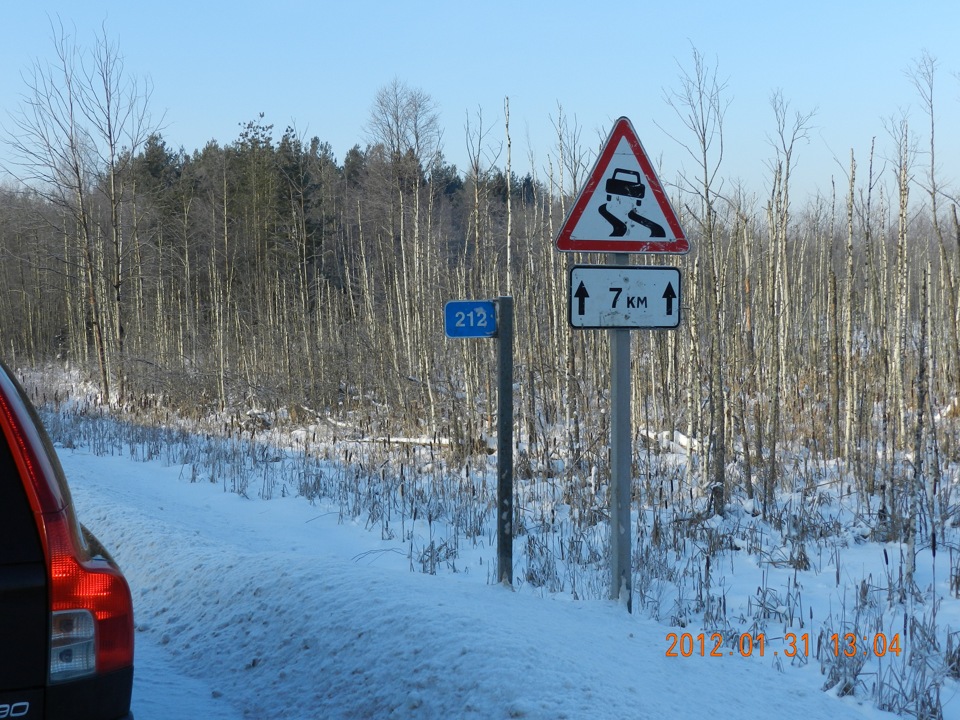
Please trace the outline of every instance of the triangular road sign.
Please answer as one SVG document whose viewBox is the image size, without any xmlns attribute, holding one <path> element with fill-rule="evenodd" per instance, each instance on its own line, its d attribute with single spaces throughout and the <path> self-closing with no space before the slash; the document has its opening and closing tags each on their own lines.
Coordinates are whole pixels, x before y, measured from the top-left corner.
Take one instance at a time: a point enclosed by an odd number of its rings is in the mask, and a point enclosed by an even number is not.
<svg viewBox="0 0 960 720">
<path fill-rule="evenodd" d="M 689 252 L 690 246 L 676 215 L 630 122 L 625 116 L 616 122 L 585 185 L 557 237 L 556 246 L 561 251 L 683 254 Z"/>
</svg>

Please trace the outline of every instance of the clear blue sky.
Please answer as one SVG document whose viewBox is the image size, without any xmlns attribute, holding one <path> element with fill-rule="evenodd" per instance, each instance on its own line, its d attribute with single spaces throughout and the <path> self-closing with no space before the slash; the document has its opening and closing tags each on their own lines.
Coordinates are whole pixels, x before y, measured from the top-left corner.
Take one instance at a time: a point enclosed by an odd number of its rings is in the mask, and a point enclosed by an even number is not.
<svg viewBox="0 0 960 720">
<path fill-rule="evenodd" d="M 330 143 L 339 161 L 353 144 L 366 144 L 365 128 L 376 91 L 394 78 L 430 94 L 440 109 L 446 159 L 465 167 L 465 119 L 481 110 L 492 145 L 502 142 L 504 97 L 510 98 L 514 170 L 522 175 L 533 167 L 542 176 L 555 142 L 551 122 L 560 107 L 583 127 L 583 142 L 598 145 L 619 115 L 629 116 L 667 184 L 691 161 L 664 130 L 690 141 L 663 95 L 679 86 L 680 67 L 690 70 L 693 46 L 727 83 L 726 152 L 720 176 L 743 180 L 748 189 L 764 197 L 769 186 L 774 120 L 769 97 L 779 89 L 793 112 L 812 113 L 810 141 L 797 147 L 796 190 L 804 196 L 818 189 L 827 193 L 833 176 L 842 190 L 851 147 L 864 175 L 871 138 L 876 137 L 878 152 L 889 155 L 893 146 L 883 122 L 906 111 L 923 150 L 928 144 L 928 122 L 906 72 L 925 49 L 941 62 L 936 84 L 938 151 L 945 181 L 960 183 L 960 3 L 944 0 L 804 1 L 573 2 L 568 0 L 450 0 L 234 1 L 42 0 L 5 3 L 0 31 L 0 122 L 7 125 L 24 89 L 21 72 L 35 60 L 53 59 L 50 18 L 60 17 L 83 45 L 91 45 L 102 24 L 119 46 L 128 75 L 149 76 L 154 88 L 150 107 L 169 144 L 193 151 L 209 141 L 234 142 L 242 124 L 263 112 L 278 136 L 288 124 Z"/>
</svg>

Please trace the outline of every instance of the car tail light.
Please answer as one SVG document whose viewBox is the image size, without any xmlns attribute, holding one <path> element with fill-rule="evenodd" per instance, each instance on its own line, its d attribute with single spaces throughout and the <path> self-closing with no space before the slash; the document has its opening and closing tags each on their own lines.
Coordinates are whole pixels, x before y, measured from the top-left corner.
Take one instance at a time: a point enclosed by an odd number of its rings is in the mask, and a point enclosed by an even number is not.
<svg viewBox="0 0 960 720">
<path fill-rule="evenodd" d="M 52 447 L 48 448 L 35 424 L 37 422 L 24 407 L 8 402 L 13 387 L 0 387 L 0 429 L 6 435 L 21 476 L 24 480 L 37 521 L 48 564 L 51 619 L 50 680 L 56 681 L 129 667 L 133 664 L 133 611 L 129 586 L 120 572 L 110 562 L 91 558 L 65 489 L 55 480 L 55 473 L 62 472 Z"/>
<path fill-rule="evenodd" d="M 49 549 L 51 585 L 51 640 L 50 679 L 54 681 L 98 672 L 102 673 L 133 665 L 133 624 L 132 603 L 129 588 L 124 578 L 114 567 L 103 561 L 83 559 L 83 553 L 77 553 L 75 533 L 66 510 L 43 519 Z"/>
<path fill-rule="evenodd" d="M 49 677 L 52 682 L 90 675 L 96 671 L 96 641 L 95 622 L 92 614 L 86 610 L 67 610 L 52 613 L 51 620 L 52 627 L 49 668 Z"/>
</svg>

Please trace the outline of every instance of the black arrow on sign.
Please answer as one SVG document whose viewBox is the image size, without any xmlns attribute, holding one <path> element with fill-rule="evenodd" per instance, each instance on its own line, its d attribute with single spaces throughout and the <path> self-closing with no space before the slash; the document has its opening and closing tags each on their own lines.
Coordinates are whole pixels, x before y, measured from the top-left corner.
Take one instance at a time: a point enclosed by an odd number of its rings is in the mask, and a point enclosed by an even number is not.
<svg viewBox="0 0 960 720">
<path fill-rule="evenodd" d="M 669 316 L 673 314 L 673 300 L 677 298 L 677 295 L 671 283 L 668 283 L 666 290 L 662 296 L 666 301 L 666 315 Z"/>
<path fill-rule="evenodd" d="M 585 300 L 590 296 L 582 280 L 573 296 L 578 299 L 578 314 L 581 316 L 585 314 Z"/>
</svg>

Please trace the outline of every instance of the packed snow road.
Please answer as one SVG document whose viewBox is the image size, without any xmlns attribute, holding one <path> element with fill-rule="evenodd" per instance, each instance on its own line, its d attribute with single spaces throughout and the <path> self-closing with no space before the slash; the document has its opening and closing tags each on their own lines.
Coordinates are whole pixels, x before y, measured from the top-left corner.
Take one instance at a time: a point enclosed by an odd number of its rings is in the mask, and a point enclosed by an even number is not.
<svg viewBox="0 0 960 720">
<path fill-rule="evenodd" d="M 133 707 L 137 720 L 267 718 L 701 718 L 718 714 L 741 718 L 804 717 L 808 720 L 891 717 L 851 698 L 838 699 L 818 690 L 822 679 L 812 668 L 777 670 L 770 658 L 665 657 L 667 626 L 630 614 L 612 602 L 576 602 L 564 597 L 540 597 L 525 589 L 515 592 L 487 584 L 487 560 L 481 549 L 453 573 L 434 576 L 411 572 L 404 544 L 339 520 L 337 512 L 298 498 L 251 500 L 224 492 L 222 485 L 189 482 L 179 468 L 59 448 L 81 518 L 113 552 L 131 584 L 136 612 L 137 660 Z"/>
</svg>

